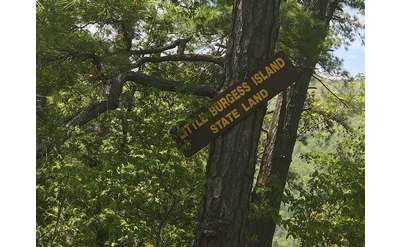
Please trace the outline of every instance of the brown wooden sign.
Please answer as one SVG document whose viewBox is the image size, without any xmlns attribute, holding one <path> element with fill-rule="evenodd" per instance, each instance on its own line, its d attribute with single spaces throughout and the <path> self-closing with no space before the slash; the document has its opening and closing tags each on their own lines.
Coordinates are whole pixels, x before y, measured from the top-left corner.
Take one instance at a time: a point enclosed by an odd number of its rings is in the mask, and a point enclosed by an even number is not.
<svg viewBox="0 0 400 247">
<path fill-rule="evenodd" d="M 279 52 L 261 68 L 250 73 L 250 77 L 242 81 L 233 84 L 217 96 L 206 110 L 180 126 L 175 132 L 174 137 L 186 156 L 191 156 L 207 145 L 212 140 L 244 118 L 258 107 L 285 89 L 296 80 L 298 73 L 284 53 Z"/>
</svg>

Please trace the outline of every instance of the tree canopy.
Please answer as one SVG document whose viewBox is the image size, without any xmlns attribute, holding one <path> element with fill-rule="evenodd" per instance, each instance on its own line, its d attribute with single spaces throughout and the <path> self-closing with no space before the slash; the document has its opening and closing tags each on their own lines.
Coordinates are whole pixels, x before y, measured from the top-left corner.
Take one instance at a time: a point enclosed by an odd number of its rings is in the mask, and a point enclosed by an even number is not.
<svg viewBox="0 0 400 247">
<path fill-rule="evenodd" d="M 37 246 L 191 246 L 195 238 L 198 213 L 205 184 L 210 180 L 206 173 L 208 148 L 187 159 L 178 149 L 170 133 L 171 129 L 206 104 L 226 86 L 226 68 L 233 17 L 234 1 L 191 0 L 187 1 L 138 0 L 96 1 L 37 0 L 36 5 L 37 43 L 37 189 Z M 364 138 L 363 131 L 364 77 L 350 78 L 332 51 L 342 45 L 349 45 L 363 28 L 362 23 L 345 9 L 354 8 L 363 11 L 364 1 L 340 1 L 325 39 L 321 42 L 315 41 L 323 26 L 305 6 L 318 1 L 301 1 L 287 0 L 280 3 L 280 28 L 275 50 L 282 50 L 291 56 L 296 65 L 303 66 L 305 56 L 318 56 L 316 75 L 311 80 L 300 121 L 295 149 L 280 214 L 276 216 L 279 227 L 275 235 L 274 246 L 363 246 L 364 204 Z M 275 100 L 271 101 L 265 115 L 256 159 L 256 169 L 259 170 L 260 154 L 269 138 L 265 131 L 272 122 L 272 113 L 275 109 Z"/>
</svg>

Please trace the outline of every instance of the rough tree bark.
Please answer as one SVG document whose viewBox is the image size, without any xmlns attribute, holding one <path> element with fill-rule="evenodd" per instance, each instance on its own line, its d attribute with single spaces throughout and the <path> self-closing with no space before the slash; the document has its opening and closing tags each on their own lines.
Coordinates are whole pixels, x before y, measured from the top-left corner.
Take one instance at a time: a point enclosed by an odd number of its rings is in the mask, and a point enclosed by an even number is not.
<svg viewBox="0 0 400 247">
<path fill-rule="evenodd" d="M 313 73 L 313 69 L 318 61 L 321 50 L 316 47 L 316 52 L 311 52 L 312 55 L 308 54 L 304 54 L 305 59 L 301 65 L 307 69 L 303 69 L 301 76 L 292 87 L 278 96 L 277 106 L 269 130 L 269 139 L 264 149 L 256 185 L 252 194 L 252 208 L 256 208 L 265 207 L 262 213 L 251 210 L 249 218 L 248 237 L 247 247 L 267 247 L 272 245 L 273 237 L 276 226 L 275 216 L 279 213 L 283 192 L 287 179 L 290 164 L 292 159 L 292 155 L 297 136 L 297 131 L 307 94 L 307 90 Z M 321 44 L 324 40 L 327 34 L 329 27 L 329 23 L 337 7 L 339 1 L 335 0 L 311 0 L 302 2 L 306 11 L 310 11 L 312 18 L 322 23 L 321 35 L 316 35 L 313 43 Z"/>
<path fill-rule="evenodd" d="M 256 151 L 266 107 L 262 106 L 252 114 L 218 138 L 210 145 L 206 176 L 206 185 L 199 211 L 199 219 L 194 246 L 199 247 L 211 247 L 215 246 L 240 247 L 244 246 L 245 240 L 244 231 L 247 217 L 250 195 L 254 174 L 256 159 Z M 278 32 L 279 0 L 258 1 L 236 0 L 233 6 L 233 25 L 226 59 L 225 70 L 226 78 L 224 88 L 233 83 L 245 79 L 250 71 L 261 64 L 273 55 Z"/>
</svg>

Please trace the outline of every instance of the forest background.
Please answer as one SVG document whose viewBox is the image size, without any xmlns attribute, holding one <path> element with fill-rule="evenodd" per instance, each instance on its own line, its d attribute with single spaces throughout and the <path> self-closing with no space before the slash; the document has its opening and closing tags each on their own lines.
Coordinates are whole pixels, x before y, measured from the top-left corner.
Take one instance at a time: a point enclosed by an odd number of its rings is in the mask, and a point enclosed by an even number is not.
<svg viewBox="0 0 400 247">
<path fill-rule="evenodd" d="M 139 121 L 135 122 L 135 128 L 127 131 L 132 136 L 138 132 L 134 145 L 129 147 L 135 150 L 146 150 L 150 147 L 157 151 L 151 154 L 138 152 L 126 162 L 135 164 L 134 167 L 120 167 L 128 170 L 123 171 L 113 170 L 122 164 L 121 156 L 112 158 L 113 146 L 123 135 L 123 131 L 115 124 L 119 119 L 121 128 L 126 109 L 117 110 L 108 112 L 82 130 L 78 129 L 56 155 L 46 159 L 52 164 L 42 168 L 39 159 L 37 172 L 38 178 L 37 189 L 38 205 L 37 238 L 38 243 L 57 245 L 62 241 L 73 243 L 93 244 L 96 239 L 96 232 L 102 231 L 102 236 L 108 236 L 103 244 L 109 245 L 121 243 L 127 235 L 154 246 L 155 231 L 162 246 L 184 246 L 192 237 L 193 219 L 196 213 L 196 201 L 199 196 L 206 152 L 189 161 L 183 159 L 172 144 L 166 147 L 168 124 L 178 116 L 182 117 L 196 104 L 195 99 L 186 98 L 182 95 L 174 95 L 182 100 L 182 106 L 178 104 L 178 110 L 168 106 L 168 93 L 138 87 L 139 91 L 143 91 L 144 95 L 133 93 L 133 99 L 138 101 L 141 109 L 130 112 L 129 118 L 135 119 L 135 114 L 144 114 L 143 122 Z M 355 188 L 353 183 L 349 189 L 339 184 L 339 190 L 329 194 L 323 185 L 338 185 L 336 181 L 343 181 L 347 186 L 350 179 L 343 176 L 355 171 L 343 171 L 343 162 L 352 162 L 363 170 L 363 146 L 364 78 L 361 74 L 344 80 L 321 75 L 325 84 L 337 95 L 331 94 L 316 78 L 311 82 L 306 111 L 307 117 L 303 117 L 290 174 L 291 178 L 287 187 L 285 203 L 281 210 L 282 219 L 274 241 L 275 246 L 296 246 L 303 241 L 312 241 L 322 233 L 315 234 L 315 227 L 327 232 L 326 241 L 341 241 L 330 237 L 329 233 L 359 231 L 363 223 L 363 213 L 351 211 L 351 215 L 355 228 L 335 229 L 335 225 L 343 223 L 342 219 L 332 219 L 335 215 L 325 215 L 317 210 L 326 206 L 337 206 L 338 200 L 328 200 L 335 198 L 335 193 L 341 197 Z M 50 87 L 54 94 L 46 96 L 53 108 L 48 114 L 56 114 L 44 124 L 38 124 L 38 143 L 49 136 L 51 145 L 57 146 L 58 137 L 51 137 L 58 132 L 49 130 L 59 127 L 57 119 L 63 120 L 71 113 L 76 113 L 82 104 L 73 100 L 90 100 L 90 94 L 80 98 L 81 92 L 89 92 L 81 85 L 68 85 L 67 89 L 54 87 Z M 123 179 L 128 179 L 138 191 L 134 194 L 138 196 L 124 205 Z M 174 198 L 181 204 L 176 212 L 168 210 Z M 172 67 L 170 75 L 181 76 L 173 70 L 176 63 L 159 64 L 159 66 Z M 116 193 L 123 198 L 116 203 L 109 199 Z M 41 101 L 40 80 L 38 80 L 37 101 Z M 161 168 L 163 173 L 172 175 L 161 178 L 156 175 Z M 362 181 L 356 180 L 357 185 L 363 185 L 363 173 L 357 174 Z M 144 136 L 143 132 L 154 134 L 155 138 L 149 141 L 149 136 Z M 43 190 L 41 179 L 45 180 L 49 189 Z M 301 198 L 308 198 L 312 203 L 305 205 Z M 340 214 L 345 214 L 358 207 L 350 207 Z M 298 227 L 309 229 L 303 236 Z M 99 128 L 107 132 L 104 136 L 98 135 Z M 70 69 L 82 72 L 76 64 Z M 321 214 L 316 220 L 309 216 L 314 214 Z M 270 102 L 268 110 L 273 110 L 274 102 Z M 342 98 L 348 106 L 343 105 L 337 97 Z M 271 116 L 267 115 L 265 121 L 266 127 Z M 119 215 L 122 212 L 126 213 L 123 221 Z M 171 153 L 175 159 L 173 163 L 165 162 L 171 160 Z M 172 194 L 165 189 L 172 185 Z M 62 70 L 64 76 L 68 75 L 67 70 Z M 54 74 L 59 76 L 60 70 L 56 70 Z M 146 161 L 146 157 L 158 157 Z M 287 232 L 293 237 L 286 239 Z M 95 207 L 97 203 L 101 204 L 100 209 Z M 67 43 L 75 40 L 63 39 Z M 86 186 L 78 186 L 73 183 L 83 184 Z M 51 38 L 45 42 L 55 42 Z M 43 136 L 39 133 L 43 126 Z M 42 198 L 47 203 L 39 203 Z M 310 191 L 311 187 L 320 189 Z M 133 213 L 127 210 L 138 210 Z M 95 168 L 88 164 L 96 164 Z M 303 214 L 305 210 L 310 214 Z M 352 236 L 359 236 L 353 232 Z"/>
</svg>

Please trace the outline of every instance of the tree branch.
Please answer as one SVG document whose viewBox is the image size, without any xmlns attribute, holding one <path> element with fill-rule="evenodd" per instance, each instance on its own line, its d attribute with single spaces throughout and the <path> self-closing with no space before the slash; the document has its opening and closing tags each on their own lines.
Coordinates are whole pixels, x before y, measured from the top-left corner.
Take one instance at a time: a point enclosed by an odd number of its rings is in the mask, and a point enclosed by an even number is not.
<svg viewBox="0 0 400 247">
<path fill-rule="evenodd" d="M 124 81 L 132 81 L 142 85 L 154 87 L 162 90 L 169 91 L 178 92 L 178 91 L 187 93 L 192 95 L 209 97 L 210 98 L 214 97 L 217 93 L 216 90 L 206 85 L 198 85 L 194 87 L 185 87 L 184 82 L 180 82 L 161 78 L 147 75 L 139 72 L 135 72 L 131 71 L 124 75 Z"/>
<path fill-rule="evenodd" d="M 73 126 L 82 126 L 91 120 L 97 117 L 101 114 L 110 110 L 116 109 L 119 105 L 119 99 L 122 92 L 122 88 L 125 81 L 122 80 L 122 76 L 117 76 L 111 80 L 111 88 L 106 100 L 93 104 L 89 106 L 82 112 L 68 122 L 68 125 Z"/>
<path fill-rule="evenodd" d="M 349 105 L 347 105 L 345 101 L 334 93 L 334 92 L 325 85 L 320 78 L 319 78 L 314 74 L 312 74 L 313 79 L 314 78 L 322 84 L 323 86 L 324 87 L 337 99 L 345 106 L 348 108 L 350 108 Z"/>
<path fill-rule="evenodd" d="M 215 56 L 211 55 L 195 54 L 183 54 L 179 55 L 170 55 L 158 57 L 143 57 L 137 60 L 137 62 L 133 65 L 133 69 L 141 66 L 146 63 L 150 62 L 151 63 L 159 63 L 169 61 L 180 61 L 201 62 L 209 62 L 214 63 L 220 66 L 224 66 L 224 61 L 222 57 Z"/>
<path fill-rule="evenodd" d="M 149 54 L 160 53 L 164 51 L 172 49 L 182 44 L 182 43 L 186 44 L 191 38 L 187 38 L 185 39 L 179 39 L 169 44 L 159 47 L 154 47 L 146 49 L 134 50 L 129 51 L 130 54 L 133 55 L 142 55 Z"/>
<path fill-rule="evenodd" d="M 339 115 L 325 111 L 320 109 L 311 108 L 309 109 L 304 109 L 304 111 L 309 111 L 307 112 L 315 113 L 321 116 L 326 119 L 331 120 L 342 126 L 346 131 L 351 132 L 352 130 L 352 129 L 348 124 L 344 118 Z"/>
<path fill-rule="evenodd" d="M 117 76 L 111 80 L 111 88 L 106 100 L 95 103 L 89 106 L 79 114 L 68 122 L 68 126 L 82 126 L 102 114 L 110 110 L 113 110 L 119 107 L 120 97 L 125 82 L 129 81 L 146 86 L 157 88 L 161 90 L 187 93 L 193 95 L 207 97 L 211 98 L 215 96 L 217 92 L 211 87 L 204 85 L 198 85 L 194 87 L 186 87 L 183 82 L 174 81 L 147 75 L 142 73 L 131 71 Z"/>
</svg>

